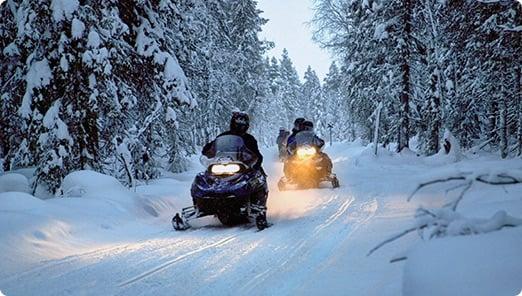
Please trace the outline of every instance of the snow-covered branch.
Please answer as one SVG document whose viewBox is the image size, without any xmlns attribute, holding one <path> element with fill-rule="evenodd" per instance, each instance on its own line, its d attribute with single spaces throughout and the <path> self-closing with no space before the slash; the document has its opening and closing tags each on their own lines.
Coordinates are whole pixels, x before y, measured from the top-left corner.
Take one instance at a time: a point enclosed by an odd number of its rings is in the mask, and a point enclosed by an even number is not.
<svg viewBox="0 0 522 296">
<path fill-rule="evenodd" d="M 386 239 L 377 245 L 368 252 L 367 256 L 369 256 L 379 249 L 388 244 L 412 232 L 417 231 L 421 237 L 430 239 L 440 237 L 466 235 L 491 232 L 499 230 L 505 227 L 516 227 L 522 225 L 522 218 L 512 217 L 503 210 L 497 211 L 490 219 L 470 218 L 464 217 L 456 211 L 459 204 L 475 182 L 491 185 L 505 185 L 522 184 L 522 173 L 517 170 L 493 173 L 479 172 L 461 172 L 451 175 L 437 178 L 420 183 L 407 200 L 410 202 L 414 195 L 422 189 L 431 185 L 456 181 L 462 181 L 461 183 L 446 190 L 446 193 L 453 190 L 462 189 L 456 199 L 444 205 L 442 208 L 429 210 L 424 208 L 417 209 L 415 217 L 416 221 L 415 225 L 405 230 Z"/>
<path fill-rule="evenodd" d="M 505 227 L 513 227 L 522 226 L 522 219 L 509 215 L 503 210 L 496 212 L 490 219 L 466 218 L 452 210 L 446 208 L 431 210 L 421 208 L 417 210 L 416 221 L 416 225 L 390 237 L 377 245 L 368 252 L 367 256 L 371 255 L 376 251 L 386 245 L 412 232 L 416 231 L 424 238 L 430 239 L 435 238 L 449 236 L 457 236 L 483 233 L 487 233 L 499 230 Z"/>
</svg>

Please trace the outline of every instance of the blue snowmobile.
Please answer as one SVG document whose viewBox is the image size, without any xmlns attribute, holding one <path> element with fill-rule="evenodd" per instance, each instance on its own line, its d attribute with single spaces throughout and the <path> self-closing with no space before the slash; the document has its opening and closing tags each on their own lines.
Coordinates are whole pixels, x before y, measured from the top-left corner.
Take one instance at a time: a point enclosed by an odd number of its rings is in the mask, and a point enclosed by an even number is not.
<svg viewBox="0 0 522 296">
<path fill-rule="evenodd" d="M 190 228 L 189 221 L 198 218 L 215 214 L 222 224 L 229 226 L 247 222 L 254 220 L 258 229 L 262 230 L 268 226 L 266 218 L 266 205 L 257 205 L 254 201 L 259 200 L 258 195 L 265 195 L 267 191 L 266 178 L 262 172 L 252 168 L 258 158 L 245 145 L 243 140 L 240 136 L 232 135 L 225 135 L 217 137 L 213 144 L 214 157 L 210 158 L 202 156 L 201 163 L 208 168 L 196 176 L 191 188 L 191 194 L 193 201 L 193 206 L 184 208 L 172 218 L 172 224 L 175 230 L 185 230 Z"/>
</svg>

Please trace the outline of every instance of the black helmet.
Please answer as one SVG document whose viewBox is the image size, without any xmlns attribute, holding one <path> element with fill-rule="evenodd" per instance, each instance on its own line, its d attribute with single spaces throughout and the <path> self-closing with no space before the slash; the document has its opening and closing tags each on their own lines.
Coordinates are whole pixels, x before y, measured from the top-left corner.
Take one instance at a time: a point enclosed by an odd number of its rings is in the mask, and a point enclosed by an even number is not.
<svg viewBox="0 0 522 296">
<path fill-rule="evenodd" d="M 313 131 L 314 127 L 313 123 L 310 121 L 304 121 L 302 124 L 302 130 L 305 131 Z"/>
<path fill-rule="evenodd" d="M 240 134 L 245 134 L 249 127 L 249 115 L 243 112 L 233 112 L 232 117 L 230 123 L 230 130 L 235 133 Z"/>
<path fill-rule="evenodd" d="M 305 122 L 305 118 L 300 117 L 300 118 L 295 119 L 294 123 L 294 127 L 293 130 L 296 131 L 301 131 L 302 129 L 302 124 Z"/>
</svg>

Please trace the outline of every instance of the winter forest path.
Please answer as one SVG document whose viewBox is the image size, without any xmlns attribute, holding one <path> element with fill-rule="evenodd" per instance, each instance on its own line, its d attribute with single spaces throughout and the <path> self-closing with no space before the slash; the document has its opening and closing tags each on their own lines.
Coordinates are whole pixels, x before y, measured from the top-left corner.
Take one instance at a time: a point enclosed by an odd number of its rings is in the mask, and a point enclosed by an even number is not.
<svg viewBox="0 0 522 296">
<path fill-rule="evenodd" d="M 221 226 L 214 218 L 203 219 L 196 227 L 185 232 L 173 232 L 168 221 L 158 226 L 155 232 L 136 231 L 135 240 L 95 249 L 87 253 L 44 262 L 33 268 L 0 280 L 0 288 L 7 295 L 275 295 L 399 295 L 401 287 L 401 263 L 389 264 L 390 258 L 398 252 L 391 247 L 366 258 L 366 252 L 383 239 L 396 232 L 411 216 L 415 206 L 405 202 L 405 194 L 409 189 L 401 185 L 401 174 L 412 174 L 412 168 L 361 165 L 356 158 L 362 151 L 362 146 L 337 145 L 326 150 L 334 160 L 334 170 L 340 178 L 341 187 L 335 190 L 328 187 L 316 190 L 279 192 L 275 186 L 282 173 L 282 165 L 276 161 L 275 149 L 264 151 L 270 186 L 269 219 L 274 225 L 260 233 L 251 225 L 230 228 Z M 190 179 L 183 183 L 189 193 Z M 190 204 L 189 196 L 182 202 Z M 407 239 L 397 245 L 406 244 Z"/>
</svg>

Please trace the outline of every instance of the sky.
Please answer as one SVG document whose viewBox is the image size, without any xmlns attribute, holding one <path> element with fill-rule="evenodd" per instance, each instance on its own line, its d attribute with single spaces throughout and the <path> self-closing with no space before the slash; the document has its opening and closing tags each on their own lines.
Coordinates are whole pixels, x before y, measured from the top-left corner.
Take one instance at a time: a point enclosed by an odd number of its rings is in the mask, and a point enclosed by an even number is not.
<svg viewBox="0 0 522 296">
<path fill-rule="evenodd" d="M 309 65 L 314 69 L 321 80 L 324 78 L 332 61 L 330 54 L 312 41 L 312 30 L 310 25 L 305 24 L 313 18 L 313 0 L 258 0 L 258 8 L 264 12 L 261 16 L 270 20 L 264 27 L 260 37 L 275 42 L 276 47 L 269 52 L 269 56 L 280 57 L 284 48 L 287 48 L 290 56 L 301 78 Z"/>
</svg>

